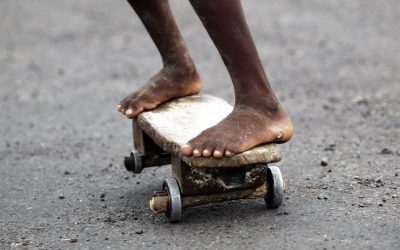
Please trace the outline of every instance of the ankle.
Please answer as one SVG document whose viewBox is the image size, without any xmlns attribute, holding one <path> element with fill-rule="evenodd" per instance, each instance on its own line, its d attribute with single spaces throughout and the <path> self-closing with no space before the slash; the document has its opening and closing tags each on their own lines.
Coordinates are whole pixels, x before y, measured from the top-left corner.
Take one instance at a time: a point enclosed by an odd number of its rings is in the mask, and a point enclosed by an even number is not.
<svg viewBox="0 0 400 250">
<path fill-rule="evenodd" d="M 177 56 L 176 55 L 166 59 L 163 59 L 163 64 L 165 69 L 169 69 L 174 70 L 178 69 L 183 70 L 188 72 L 195 71 L 196 69 L 194 62 L 189 54 L 187 53 L 188 54 L 184 54 Z"/>
<path fill-rule="evenodd" d="M 184 62 L 186 63 L 181 63 L 165 64 L 162 70 L 165 72 L 172 74 L 178 77 L 194 77 L 198 76 L 198 73 L 194 63 L 190 62 Z"/>
<path fill-rule="evenodd" d="M 275 96 L 271 95 L 260 95 L 259 93 L 255 94 L 253 94 L 249 93 L 244 96 L 242 95 L 236 97 L 235 104 L 235 108 L 236 106 L 238 107 L 243 106 L 252 108 L 260 111 L 270 113 L 268 114 L 272 115 L 279 112 L 283 109 L 282 108 Z"/>
</svg>

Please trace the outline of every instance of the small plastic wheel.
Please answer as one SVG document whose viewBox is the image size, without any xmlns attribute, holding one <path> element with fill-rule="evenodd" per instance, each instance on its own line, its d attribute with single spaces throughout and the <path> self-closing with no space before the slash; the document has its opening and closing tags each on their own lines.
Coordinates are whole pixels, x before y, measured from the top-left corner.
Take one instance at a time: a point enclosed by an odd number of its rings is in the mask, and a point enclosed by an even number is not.
<svg viewBox="0 0 400 250">
<path fill-rule="evenodd" d="M 141 153 L 138 150 L 134 149 L 131 153 L 131 158 L 132 158 L 134 163 L 134 167 L 133 172 L 136 173 L 141 173 L 143 169 Z"/>
<path fill-rule="evenodd" d="M 275 166 L 268 166 L 267 169 L 267 182 L 268 182 L 271 189 L 270 193 L 269 191 L 266 198 L 265 196 L 265 201 L 269 209 L 270 208 L 276 208 L 280 206 L 283 202 L 283 193 L 284 189 L 283 180 L 281 172 L 279 168 Z"/>
<path fill-rule="evenodd" d="M 163 186 L 163 190 L 167 191 L 169 200 L 168 204 L 168 208 L 166 214 L 167 220 L 171 223 L 179 222 L 181 220 L 182 212 L 182 205 L 180 188 L 178 183 L 176 179 L 174 178 L 168 178 L 164 180 Z"/>
</svg>

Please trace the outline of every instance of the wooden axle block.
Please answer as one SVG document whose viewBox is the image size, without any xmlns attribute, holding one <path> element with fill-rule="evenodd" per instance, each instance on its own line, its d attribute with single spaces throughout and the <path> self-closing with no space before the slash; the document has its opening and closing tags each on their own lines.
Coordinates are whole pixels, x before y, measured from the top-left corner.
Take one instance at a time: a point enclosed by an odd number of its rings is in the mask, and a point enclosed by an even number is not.
<svg viewBox="0 0 400 250">
<path fill-rule="evenodd" d="M 228 167 L 220 168 L 197 168 L 191 167 L 186 163 L 175 156 L 171 156 L 172 160 L 172 176 L 178 181 L 180 188 L 182 194 L 186 195 L 203 194 L 221 192 L 236 188 L 243 188 L 259 186 L 266 182 L 266 165 L 259 164 L 251 166 L 240 167 L 232 168 Z"/>
</svg>

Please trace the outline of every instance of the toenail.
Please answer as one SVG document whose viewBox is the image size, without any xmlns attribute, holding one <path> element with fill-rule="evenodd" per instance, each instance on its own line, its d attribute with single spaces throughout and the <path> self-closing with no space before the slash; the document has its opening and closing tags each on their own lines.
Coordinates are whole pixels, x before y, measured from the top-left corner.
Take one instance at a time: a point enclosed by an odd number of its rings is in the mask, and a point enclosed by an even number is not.
<svg viewBox="0 0 400 250">
<path fill-rule="evenodd" d="M 192 152 L 195 154 L 199 154 L 199 150 L 196 149 Z"/>
<path fill-rule="evenodd" d="M 232 156 L 234 154 L 232 152 L 228 151 L 227 151 L 224 153 L 228 156 Z"/>
<path fill-rule="evenodd" d="M 203 154 L 209 154 L 209 150 L 205 149 L 207 150 L 203 150 Z"/>
<path fill-rule="evenodd" d="M 126 112 L 127 115 L 129 115 L 133 113 L 133 110 L 132 109 L 128 109 Z"/>
<path fill-rule="evenodd" d="M 191 147 L 187 144 L 186 144 L 180 147 L 184 148 L 188 148 Z"/>
</svg>

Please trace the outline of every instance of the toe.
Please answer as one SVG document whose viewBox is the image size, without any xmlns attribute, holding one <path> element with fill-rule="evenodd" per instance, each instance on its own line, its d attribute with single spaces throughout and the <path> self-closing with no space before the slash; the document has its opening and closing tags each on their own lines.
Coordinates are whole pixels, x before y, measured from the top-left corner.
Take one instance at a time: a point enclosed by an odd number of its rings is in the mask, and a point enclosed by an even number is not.
<svg viewBox="0 0 400 250">
<path fill-rule="evenodd" d="M 181 153 L 186 156 L 191 156 L 193 153 L 193 148 L 190 144 L 186 144 L 182 146 L 181 149 Z"/>
<path fill-rule="evenodd" d="M 144 104 L 136 100 L 132 101 L 131 101 L 126 111 L 125 110 L 125 115 L 129 118 L 131 119 L 136 117 L 138 114 L 144 110 Z"/>
<path fill-rule="evenodd" d="M 203 150 L 202 155 L 205 157 L 211 157 L 216 146 L 216 143 L 209 143 Z"/>
<path fill-rule="evenodd" d="M 204 143 L 199 143 L 194 147 L 193 154 L 194 156 L 199 157 L 204 156 L 203 153 L 205 149 L 208 144 L 207 142 L 202 142 Z"/>
<path fill-rule="evenodd" d="M 193 156 L 198 157 L 202 156 L 201 155 L 201 153 L 198 149 L 194 149 L 193 152 Z"/>
<path fill-rule="evenodd" d="M 238 152 L 237 146 L 230 144 L 228 144 L 225 151 L 225 156 L 227 157 L 231 157 Z"/>
<path fill-rule="evenodd" d="M 221 158 L 224 154 L 225 148 L 223 144 L 222 143 L 218 143 L 213 152 L 213 157 L 216 158 Z"/>
<path fill-rule="evenodd" d="M 197 157 L 201 157 L 203 153 L 204 147 L 205 149 L 205 144 L 203 143 L 201 144 L 197 144 L 194 148 L 193 152 L 193 156 Z"/>
<path fill-rule="evenodd" d="M 121 101 L 120 102 L 118 106 L 117 105 L 117 110 L 122 113 L 123 113 L 127 110 L 132 99 L 131 96 L 129 96 L 125 98 Z"/>
<path fill-rule="evenodd" d="M 182 153 L 187 156 L 194 155 L 192 156 L 198 157 L 202 156 L 202 152 L 206 145 L 204 142 L 205 142 L 204 138 L 200 135 L 197 136 L 189 141 L 186 145 L 182 147 Z"/>
<path fill-rule="evenodd" d="M 137 107 L 139 108 L 134 107 L 130 107 L 125 113 L 126 117 L 132 119 L 136 117 L 139 113 L 143 111 L 143 107 Z"/>
</svg>

